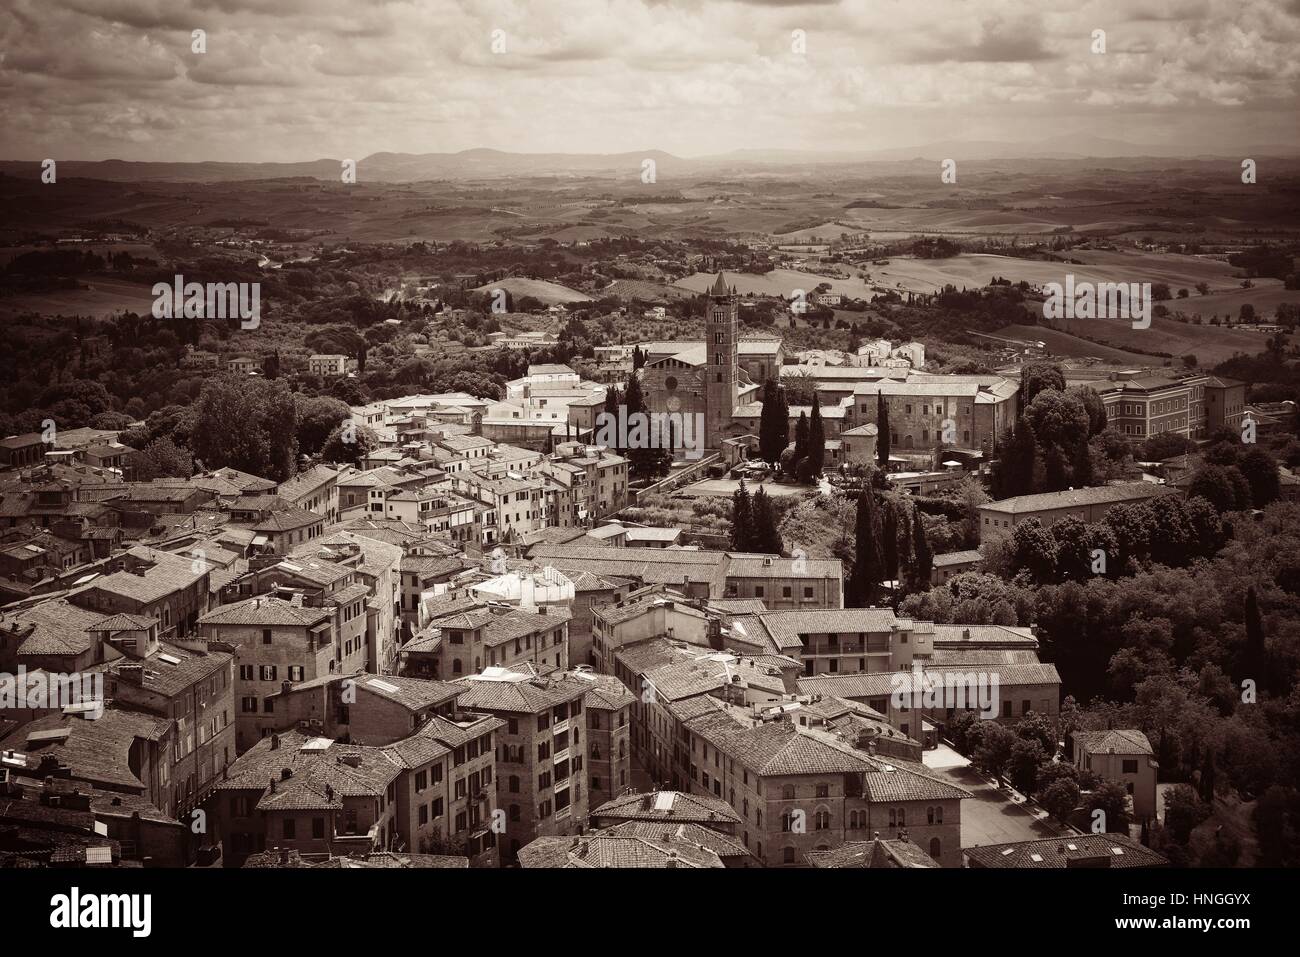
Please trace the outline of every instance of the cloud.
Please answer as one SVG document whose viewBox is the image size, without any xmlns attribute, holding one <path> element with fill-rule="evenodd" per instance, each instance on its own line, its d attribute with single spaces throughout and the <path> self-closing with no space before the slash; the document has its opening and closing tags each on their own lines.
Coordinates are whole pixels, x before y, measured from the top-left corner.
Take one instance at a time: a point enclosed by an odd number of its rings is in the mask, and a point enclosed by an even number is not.
<svg viewBox="0 0 1300 957">
<path fill-rule="evenodd" d="M 1205 138 L 1234 111 L 1253 110 L 1280 129 L 1294 116 L 1299 86 L 1300 0 L 1087 0 L 1003 0 L 995 10 L 961 0 L 842 2 L 788 0 L 375 0 L 10 0 L 10 15 L 0 20 L 0 79 L 8 155 L 289 161 L 375 152 L 453 151 L 482 145 L 519 151 L 614 152 L 655 147 L 687 157 L 745 147 L 846 150 L 915 144 L 948 137 L 1017 140 L 1037 135 L 1102 135 L 1158 110 L 1160 136 Z M 207 30 L 207 53 L 190 52 L 190 30 Z M 1106 29 L 1108 53 L 1090 54 L 1091 32 Z M 791 49 L 791 31 L 804 30 L 806 54 Z M 492 52 L 493 30 L 505 31 L 506 53 Z"/>
</svg>

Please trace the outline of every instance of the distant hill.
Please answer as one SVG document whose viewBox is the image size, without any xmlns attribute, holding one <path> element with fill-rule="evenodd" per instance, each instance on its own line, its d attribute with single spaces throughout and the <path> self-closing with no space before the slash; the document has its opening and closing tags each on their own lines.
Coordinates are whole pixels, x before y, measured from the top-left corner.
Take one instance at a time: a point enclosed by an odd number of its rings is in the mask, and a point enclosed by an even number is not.
<svg viewBox="0 0 1300 957">
<path fill-rule="evenodd" d="M 516 153 L 480 148 L 448 153 L 374 153 L 357 161 L 358 180 L 395 183 L 448 179 L 577 177 L 612 173 L 639 183 L 644 159 L 654 159 L 658 181 L 678 175 L 722 174 L 729 170 L 753 172 L 814 166 L 853 166 L 866 163 L 891 163 L 952 158 L 960 162 L 983 162 L 1013 159 L 1058 160 L 1176 158 L 1190 161 L 1214 158 L 1209 156 L 1188 156 L 1177 146 L 1156 147 L 1118 140 L 1061 137 L 1030 143 L 987 141 L 942 141 L 919 145 L 859 151 L 805 151 L 786 149 L 740 149 L 721 154 L 688 158 L 653 149 L 615 153 Z M 341 159 L 322 159 L 293 163 L 82 161 L 65 159 L 58 164 L 61 176 L 117 181 L 215 182 L 303 177 L 337 181 L 341 174 Z M 1300 149 L 1273 144 L 1243 144 L 1235 147 L 1232 156 L 1300 156 Z M 0 173 L 27 178 L 38 178 L 41 168 L 36 161 L 0 161 Z"/>
</svg>

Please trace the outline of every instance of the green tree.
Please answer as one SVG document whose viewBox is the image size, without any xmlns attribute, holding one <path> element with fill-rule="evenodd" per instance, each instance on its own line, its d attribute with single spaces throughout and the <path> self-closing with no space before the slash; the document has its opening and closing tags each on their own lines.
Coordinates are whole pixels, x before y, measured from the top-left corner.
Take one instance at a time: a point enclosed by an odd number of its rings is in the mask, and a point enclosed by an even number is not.
<svg viewBox="0 0 1300 957">
<path fill-rule="evenodd" d="M 818 397 L 814 393 L 811 414 L 809 421 L 809 431 L 807 455 L 810 461 L 810 468 L 812 476 L 820 476 L 823 472 L 825 453 L 825 432 Z"/>
<path fill-rule="evenodd" d="M 759 430 L 759 447 L 761 458 L 774 466 L 779 462 L 781 454 L 789 445 L 789 414 L 783 391 L 775 380 L 769 378 L 765 384 Z"/>
<path fill-rule="evenodd" d="M 1112 781 L 1103 781 L 1086 796 L 1085 805 L 1090 821 L 1096 820 L 1095 812 L 1099 810 L 1103 812 L 1102 823 L 1106 832 L 1127 834 L 1130 822 L 1130 816 L 1128 811 L 1129 797 L 1125 788 L 1122 784 Z"/>
<path fill-rule="evenodd" d="M 974 755 L 974 761 L 981 768 L 998 779 L 1000 785 L 1010 765 L 1013 749 L 1019 739 L 1010 730 L 999 724 L 991 721 L 984 723 L 981 739 Z"/>
<path fill-rule="evenodd" d="M 734 551 L 751 551 L 753 540 L 753 514 L 751 497 L 742 479 L 732 497 L 730 547 Z"/>
<path fill-rule="evenodd" d="M 888 412 L 888 405 L 883 392 L 878 394 L 876 424 L 878 429 L 877 444 L 877 461 L 881 469 L 887 469 L 891 450 L 891 437 Z"/>
<path fill-rule="evenodd" d="M 204 469 L 233 468 L 280 482 L 294 475 L 297 455 L 297 413 L 293 396 L 283 380 L 268 380 L 250 377 L 224 377 L 206 382 L 194 408 L 191 447 Z"/>
<path fill-rule="evenodd" d="M 772 500 L 761 486 L 753 495 L 751 503 L 752 534 L 750 544 L 750 550 L 763 553 L 782 554 L 784 546 L 778 527 Z"/>
<path fill-rule="evenodd" d="M 873 492 L 865 487 L 858 495 L 855 528 L 855 555 L 846 596 L 850 607 L 864 607 L 870 605 L 876 597 L 885 573 L 882 539 L 882 519 Z"/>
<path fill-rule="evenodd" d="M 1061 823 L 1065 823 L 1073 812 L 1080 806 L 1082 795 L 1078 783 L 1071 778 L 1062 777 L 1054 780 L 1039 794 L 1038 801 L 1051 816 Z"/>
<path fill-rule="evenodd" d="M 1250 487 L 1252 505 L 1256 508 L 1261 509 L 1278 499 L 1280 492 L 1280 481 L 1277 465 L 1273 458 L 1262 449 L 1254 448 L 1240 456 L 1237 466 L 1245 477 Z"/>
<path fill-rule="evenodd" d="M 368 455 L 379 447 L 379 438 L 370 427 L 349 422 L 340 424 L 333 429 L 323 444 L 320 452 L 323 462 L 359 466 Z"/>
</svg>

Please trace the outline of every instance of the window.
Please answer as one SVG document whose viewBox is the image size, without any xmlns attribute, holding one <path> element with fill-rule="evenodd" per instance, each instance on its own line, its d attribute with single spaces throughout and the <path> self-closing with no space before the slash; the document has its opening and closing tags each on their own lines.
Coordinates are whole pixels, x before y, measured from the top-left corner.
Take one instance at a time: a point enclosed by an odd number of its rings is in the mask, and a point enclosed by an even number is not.
<svg viewBox="0 0 1300 957">
<path fill-rule="evenodd" d="M 295 819 L 287 818 L 282 821 L 283 829 L 283 838 L 291 840 L 296 838 L 296 823 Z"/>
<path fill-rule="evenodd" d="M 1138 760 L 1122 759 L 1122 773 L 1129 774 L 1134 774 L 1138 773 Z"/>
<path fill-rule="evenodd" d="M 262 642 L 264 645 L 268 645 L 272 643 L 272 633 L 270 629 L 264 629 L 262 632 Z"/>
<path fill-rule="evenodd" d="M 791 864 L 795 863 L 796 857 L 796 850 L 792 847 L 785 847 L 783 850 L 783 863 L 787 864 Z"/>
<path fill-rule="evenodd" d="M 821 798 L 829 798 L 829 786 L 826 784 L 818 784 L 816 787 L 816 797 Z"/>
<path fill-rule="evenodd" d="M 317 817 L 312 819 L 312 838 L 318 840 L 324 839 L 325 835 L 325 819 Z"/>
</svg>

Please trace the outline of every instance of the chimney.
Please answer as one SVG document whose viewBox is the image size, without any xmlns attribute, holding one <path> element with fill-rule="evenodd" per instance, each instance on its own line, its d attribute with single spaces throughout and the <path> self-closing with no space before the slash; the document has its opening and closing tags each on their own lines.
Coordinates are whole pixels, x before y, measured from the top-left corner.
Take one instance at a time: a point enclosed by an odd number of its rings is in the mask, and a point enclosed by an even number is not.
<svg viewBox="0 0 1300 957">
<path fill-rule="evenodd" d="M 269 780 L 269 790 L 272 794 L 276 793 L 276 781 L 274 777 L 270 777 Z"/>
<path fill-rule="evenodd" d="M 292 682 L 288 680 L 284 680 L 281 684 L 282 688 L 282 692 L 287 693 L 291 690 L 292 686 Z"/>
<path fill-rule="evenodd" d="M 289 780 L 292 776 L 292 772 L 291 768 L 285 767 L 281 769 L 281 781 Z"/>
<path fill-rule="evenodd" d="M 279 749 L 280 745 L 280 738 L 278 734 L 273 734 L 271 738 L 271 750 L 275 750 Z"/>
<path fill-rule="evenodd" d="M 143 685 L 144 667 L 139 664 L 129 664 L 120 666 L 117 670 L 117 674 L 119 679 L 122 683 L 134 685 L 138 687 Z"/>
</svg>

